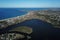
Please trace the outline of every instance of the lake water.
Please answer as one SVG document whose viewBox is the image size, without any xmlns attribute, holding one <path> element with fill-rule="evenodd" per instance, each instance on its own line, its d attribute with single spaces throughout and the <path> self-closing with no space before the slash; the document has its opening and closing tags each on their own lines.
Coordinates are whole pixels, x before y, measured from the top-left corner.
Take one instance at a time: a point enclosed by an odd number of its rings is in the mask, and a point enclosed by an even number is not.
<svg viewBox="0 0 60 40">
<path fill-rule="evenodd" d="M 20 27 L 23 26 L 31 27 L 33 30 L 32 37 L 35 39 L 39 39 L 43 38 L 41 39 L 46 38 L 44 39 L 48 38 L 51 39 L 49 38 L 53 39 L 52 38 L 56 39 L 54 38 L 59 38 L 60 34 L 60 29 L 57 29 L 53 27 L 54 26 L 49 23 L 45 22 L 41 20 L 35 19 L 31 19 L 33 20 L 29 20 L 15 25 L 9 26 L 8 28 L 4 29 L 3 28 L 3 32 L 13 29 L 20 26 Z M 1 31 L 0 30 L 0 32 L 1 32 Z"/>
</svg>

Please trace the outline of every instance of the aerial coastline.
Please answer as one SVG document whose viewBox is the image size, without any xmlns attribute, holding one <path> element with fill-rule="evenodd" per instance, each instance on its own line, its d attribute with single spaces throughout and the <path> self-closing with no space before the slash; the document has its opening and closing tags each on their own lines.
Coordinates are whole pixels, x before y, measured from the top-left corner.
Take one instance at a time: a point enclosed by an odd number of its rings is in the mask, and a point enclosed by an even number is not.
<svg viewBox="0 0 60 40">
<path fill-rule="evenodd" d="M 38 19 L 44 21 L 45 21 L 52 24 L 53 25 L 55 26 L 53 27 L 59 28 L 60 24 L 59 26 L 60 22 L 60 13 L 59 15 L 60 11 L 48 10 L 38 10 L 40 11 L 37 10 L 35 11 L 30 11 L 26 14 L 24 15 L 11 18 L 0 20 L 0 23 L 1 27 L 0 28 L 5 28 L 9 26 L 10 25 L 12 25 L 20 23 L 27 20 L 34 19 Z"/>
</svg>

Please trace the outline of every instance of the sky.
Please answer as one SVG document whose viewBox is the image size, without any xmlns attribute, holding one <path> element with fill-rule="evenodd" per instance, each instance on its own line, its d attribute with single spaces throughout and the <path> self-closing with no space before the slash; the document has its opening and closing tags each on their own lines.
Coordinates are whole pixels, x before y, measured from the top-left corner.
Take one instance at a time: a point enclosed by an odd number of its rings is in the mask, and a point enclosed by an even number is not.
<svg viewBox="0 0 60 40">
<path fill-rule="evenodd" d="M 0 8 L 43 8 L 50 7 L 55 8 L 53 7 L 57 8 L 60 8 L 60 0 L 0 0 Z"/>
</svg>

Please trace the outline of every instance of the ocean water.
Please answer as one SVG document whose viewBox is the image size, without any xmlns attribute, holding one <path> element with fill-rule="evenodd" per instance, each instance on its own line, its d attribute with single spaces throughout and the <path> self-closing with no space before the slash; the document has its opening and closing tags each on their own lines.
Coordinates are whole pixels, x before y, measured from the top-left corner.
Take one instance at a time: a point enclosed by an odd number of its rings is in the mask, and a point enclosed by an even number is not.
<svg viewBox="0 0 60 40">
<path fill-rule="evenodd" d="M 0 20 L 3 19 L 10 18 L 23 15 L 27 13 L 28 13 L 29 10 L 44 10 L 49 8 L 0 8 Z"/>
<path fill-rule="evenodd" d="M 27 13 L 26 11 L 21 11 L 21 9 L 19 10 L 16 8 L 0 8 L 0 20 L 3 19 L 10 18 L 23 15 Z"/>
</svg>

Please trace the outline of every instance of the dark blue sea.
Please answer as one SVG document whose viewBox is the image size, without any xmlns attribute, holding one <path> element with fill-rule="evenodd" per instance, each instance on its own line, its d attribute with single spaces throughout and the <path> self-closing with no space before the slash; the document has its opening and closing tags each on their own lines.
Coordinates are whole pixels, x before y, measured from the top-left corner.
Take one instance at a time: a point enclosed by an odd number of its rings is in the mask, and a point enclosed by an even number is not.
<svg viewBox="0 0 60 40">
<path fill-rule="evenodd" d="M 4 29 L 0 30 L 0 34 L 3 30 L 3 32 L 13 29 L 17 27 L 24 26 L 31 27 L 33 30 L 32 37 L 37 40 L 45 39 L 46 40 L 50 39 L 51 40 L 55 40 L 56 38 L 56 40 L 60 38 L 60 29 L 56 28 L 54 28 L 54 26 L 52 24 L 45 22 L 41 20 L 35 19 L 30 19 L 32 20 L 25 21 L 21 23 L 14 25 L 12 25 Z M 29 12 L 25 11 L 28 10 L 28 11 L 31 10 L 31 11 L 34 10 L 44 10 L 49 8 L 0 8 L 0 20 L 3 19 L 14 17 L 23 15 Z"/>
<path fill-rule="evenodd" d="M 17 8 L 0 8 L 0 20 L 3 19 L 10 18 L 22 15 L 28 13 L 25 11 L 21 11 L 21 8 L 20 10 Z"/>
<path fill-rule="evenodd" d="M 3 19 L 14 17 L 19 16 L 26 14 L 29 10 L 44 10 L 49 8 L 0 8 L 0 20 Z"/>
</svg>

